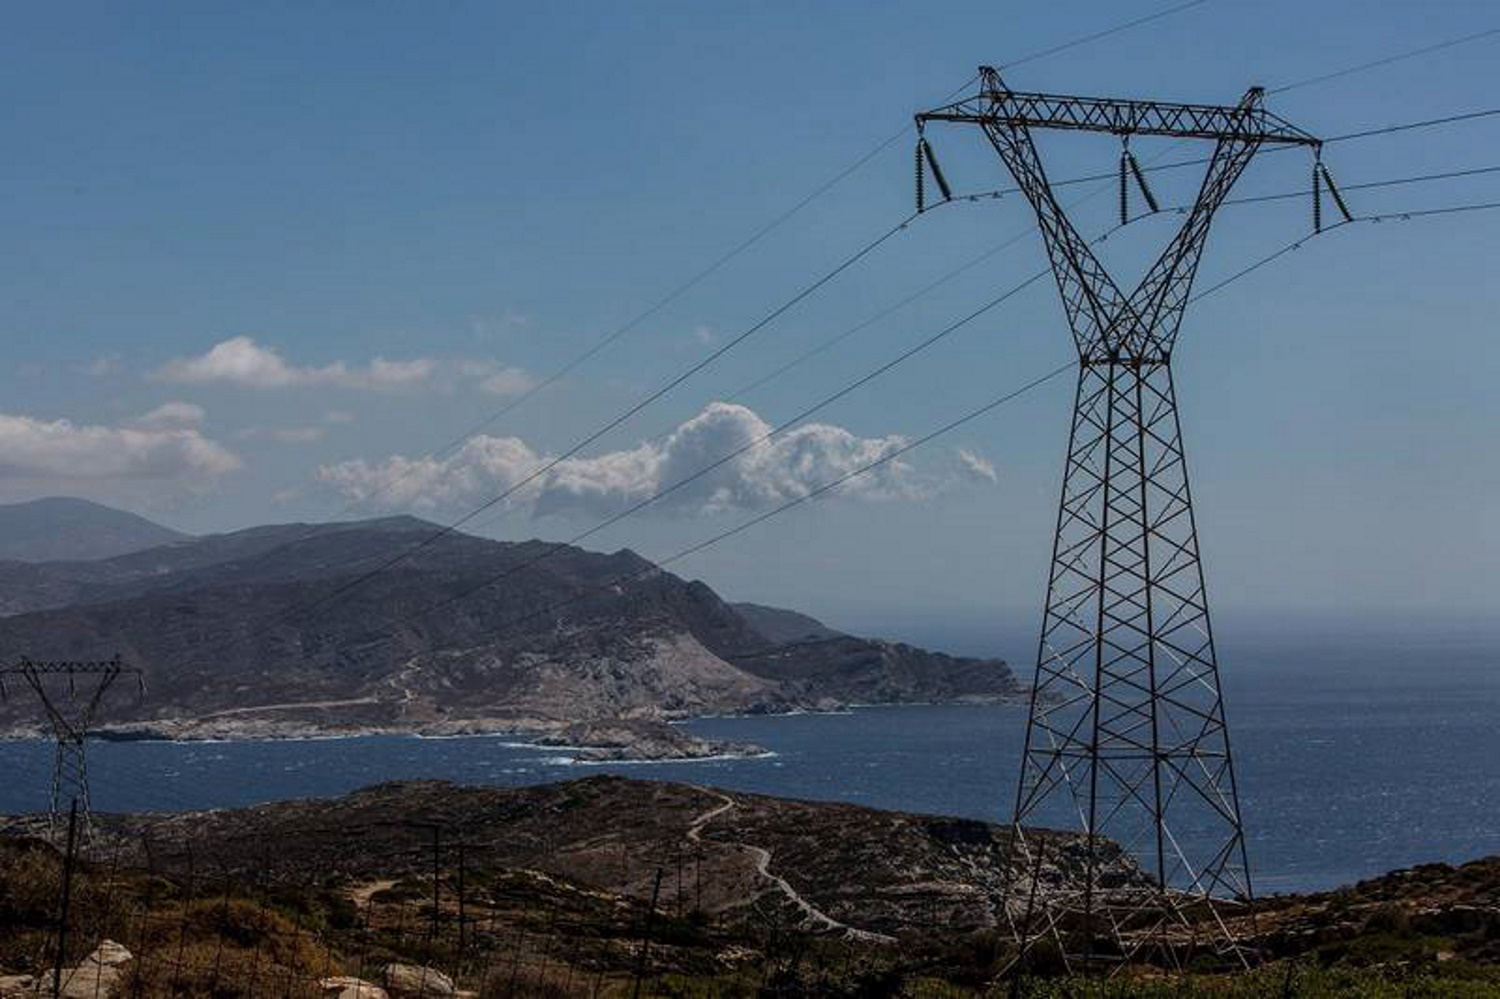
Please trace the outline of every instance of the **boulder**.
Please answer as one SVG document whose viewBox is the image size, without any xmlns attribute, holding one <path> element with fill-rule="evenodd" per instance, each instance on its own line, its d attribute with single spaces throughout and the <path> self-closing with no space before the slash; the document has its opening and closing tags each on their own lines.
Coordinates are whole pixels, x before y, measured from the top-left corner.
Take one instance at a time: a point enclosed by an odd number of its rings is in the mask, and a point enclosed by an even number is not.
<svg viewBox="0 0 1500 999">
<path fill-rule="evenodd" d="M 133 959 L 131 952 L 121 944 L 109 939 L 104 939 L 89 956 L 86 960 L 103 966 L 116 967 L 124 964 Z"/>
<path fill-rule="evenodd" d="M 455 994 L 454 984 L 451 978 L 436 969 L 423 966 L 393 963 L 386 966 L 384 970 L 385 987 L 392 995 L 401 999 L 451 999 Z"/>
<path fill-rule="evenodd" d="M 325 999 L 389 999 L 388 992 L 379 985 L 351 976 L 338 976 L 322 979 L 319 984 Z"/>
<path fill-rule="evenodd" d="M 0 999 L 13 999 L 11 997 L 34 996 L 36 980 L 33 975 L 0 975 Z"/>
</svg>

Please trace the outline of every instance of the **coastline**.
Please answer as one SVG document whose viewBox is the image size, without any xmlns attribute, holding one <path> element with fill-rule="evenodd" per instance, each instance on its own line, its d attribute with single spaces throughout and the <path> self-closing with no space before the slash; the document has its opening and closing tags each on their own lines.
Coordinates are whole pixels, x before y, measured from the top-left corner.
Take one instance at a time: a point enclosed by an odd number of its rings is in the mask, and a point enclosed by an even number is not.
<svg viewBox="0 0 1500 999">
<path fill-rule="evenodd" d="M 709 720 L 825 716 L 847 716 L 866 710 L 923 707 L 982 707 L 1026 702 L 1026 692 L 1011 696 L 954 698 L 950 700 L 858 702 L 816 707 L 794 706 L 781 710 L 714 711 L 649 718 L 600 718 L 581 722 L 539 717 L 426 720 L 397 724 L 374 723 L 342 725 L 313 721 L 286 721 L 248 717 L 254 709 L 233 709 L 234 720 L 220 715 L 120 723 L 102 726 L 88 733 L 91 740 L 122 743 L 149 742 L 189 745 L 203 744 L 328 741 L 374 737 L 407 737 L 428 740 L 483 738 L 510 738 L 509 748 L 546 749 L 580 753 L 621 747 L 613 745 L 547 743 L 558 733 L 582 726 L 648 726 L 654 734 L 676 731 L 678 740 L 698 739 L 681 732 L 680 725 Z M 41 727 L 19 728 L 0 729 L 0 742 L 51 741 L 51 734 Z M 718 758 L 754 758 L 768 752 L 760 747 L 744 747 L 754 751 L 718 753 Z M 699 754 L 672 757 L 655 755 L 632 758 L 638 761 L 703 759 Z M 630 762 L 622 758 L 590 762 Z"/>
</svg>

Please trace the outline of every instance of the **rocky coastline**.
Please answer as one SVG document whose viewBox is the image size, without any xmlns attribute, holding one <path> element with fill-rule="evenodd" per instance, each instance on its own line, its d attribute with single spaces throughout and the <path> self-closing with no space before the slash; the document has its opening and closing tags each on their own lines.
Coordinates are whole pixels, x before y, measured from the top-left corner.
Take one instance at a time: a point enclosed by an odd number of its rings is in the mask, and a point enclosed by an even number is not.
<svg viewBox="0 0 1500 999">
<path fill-rule="evenodd" d="M 584 722 L 560 723 L 537 719 L 522 721 L 491 719 L 452 720 L 414 725 L 329 726 L 286 719 L 173 719 L 102 727 L 92 737 L 108 742 L 229 742 L 288 741 L 393 736 L 425 738 L 506 737 L 521 745 L 557 751 L 579 762 L 657 762 L 773 756 L 760 745 L 699 737 L 660 719 L 609 719 Z M 33 729 L 14 729 L 0 734 L 0 740 L 46 739 L 47 733 Z"/>
</svg>

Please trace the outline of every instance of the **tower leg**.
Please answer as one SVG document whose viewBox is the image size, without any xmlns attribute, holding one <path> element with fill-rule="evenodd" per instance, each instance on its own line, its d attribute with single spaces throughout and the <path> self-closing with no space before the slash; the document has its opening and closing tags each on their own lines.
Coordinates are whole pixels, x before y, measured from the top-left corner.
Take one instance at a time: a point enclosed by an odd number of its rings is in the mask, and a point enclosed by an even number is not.
<svg viewBox="0 0 1500 999">
<path fill-rule="evenodd" d="M 1023 858 L 1038 859 L 1040 845 L 1028 826 L 1072 827 L 1083 831 L 1082 841 L 1048 850 L 1048 864 L 1032 863 L 1029 884 L 1012 896 L 1033 898 L 1021 915 L 1033 936 L 1038 918 L 1066 949 L 1087 962 L 1150 957 L 1173 964 L 1199 945 L 1238 954 L 1222 910 L 1225 903 L 1250 898 L 1251 888 L 1171 372 L 1166 360 L 1081 362 L 1023 761 L 1014 817 Z"/>
</svg>

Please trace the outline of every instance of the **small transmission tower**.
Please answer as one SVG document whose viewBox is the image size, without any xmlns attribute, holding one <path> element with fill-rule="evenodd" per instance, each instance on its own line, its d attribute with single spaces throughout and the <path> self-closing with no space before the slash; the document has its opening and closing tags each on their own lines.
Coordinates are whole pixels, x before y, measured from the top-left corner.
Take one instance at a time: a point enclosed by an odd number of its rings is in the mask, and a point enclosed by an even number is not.
<svg viewBox="0 0 1500 999">
<path fill-rule="evenodd" d="M 993 68 L 984 67 L 977 94 L 917 116 L 919 185 L 924 160 L 940 178 L 922 130 L 930 122 L 977 124 L 1004 162 L 1036 213 L 1079 356 L 1077 388 L 1014 820 L 1015 839 L 1029 872 L 1007 901 L 1023 950 L 1038 936 L 1052 936 L 1068 961 L 1117 963 L 1150 956 L 1175 964 L 1200 945 L 1243 960 L 1230 907 L 1253 897 L 1170 364 L 1173 348 L 1214 214 L 1257 151 L 1269 143 L 1321 148 L 1319 140 L 1261 108 L 1262 90 L 1254 87 L 1234 107 L 1075 97 L 1011 91 Z M 1031 135 L 1034 128 L 1079 131 L 1213 140 L 1215 144 L 1199 193 L 1175 236 L 1131 294 L 1119 287 L 1058 204 Z M 1079 844 L 1042 838 L 1024 827 L 1067 822 L 1084 834 Z M 1155 202 L 1126 144 L 1120 171 L 1123 216 L 1128 171 L 1153 209 Z M 1321 182 L 1333 189 L 1319 160 L 1314 169 L 1314 198 Z"/>
<path fill-rule="evenodd" d="M 144 692 L 139 669 L 126 666 L 117 653 L 112 659 L 99 661 L 37 661 L 23 656 L 16 665 L 0 668 L 0 697 L 5 694 L 4 677 L 19 675 L 37 696 L 50 723 L 56 743 L 49 812 L 49 838 L 55 845 L 66 829 L 69 810 L 77 802 L 79 828 L 85 837 L 92 828 L 85 742 L 107 691 L 124 675 L 135 676 L 138 692 Z M 54 677 L 66 682 L 66 699 L 61 698 L 49 682 Z M 92 689 L 79 691 L 85 684 Z"/>
</svg>

